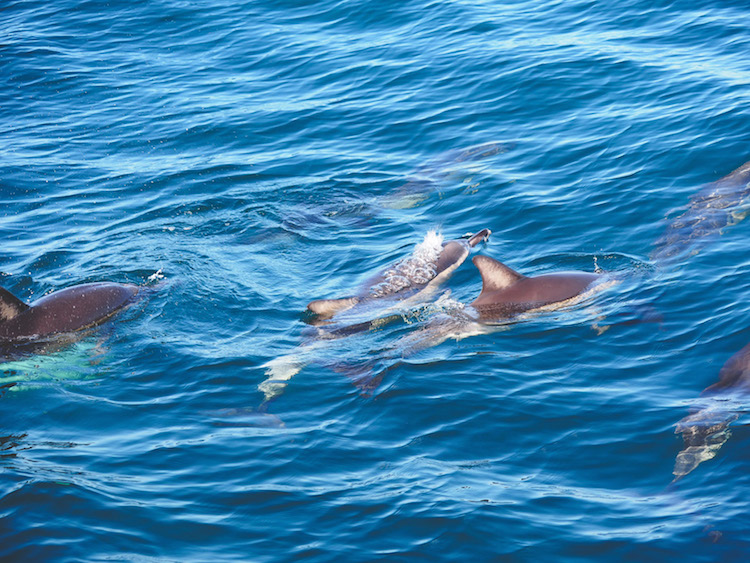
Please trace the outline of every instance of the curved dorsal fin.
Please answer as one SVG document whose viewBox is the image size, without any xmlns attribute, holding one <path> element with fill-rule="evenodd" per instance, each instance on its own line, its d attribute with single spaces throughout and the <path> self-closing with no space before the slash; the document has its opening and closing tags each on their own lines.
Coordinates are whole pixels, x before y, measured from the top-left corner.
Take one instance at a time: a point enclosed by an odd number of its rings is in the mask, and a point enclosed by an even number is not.
<svg viewBox="0 0 750 563">
<path fill-rule="evenodd" d="M 505 289 L 511 286 L 525 277 L 498 261 L 489 257 L 482 255 L 478 255 L 471 260 L 479 270 L 483 282 L 482 293 Z"/>
<path fill-rule="evenodd" d="M 0 322 L 4 322 L 13 319 L 28 309 L 30 307 L 4 288 L 0 288 Z"/>
</svg>

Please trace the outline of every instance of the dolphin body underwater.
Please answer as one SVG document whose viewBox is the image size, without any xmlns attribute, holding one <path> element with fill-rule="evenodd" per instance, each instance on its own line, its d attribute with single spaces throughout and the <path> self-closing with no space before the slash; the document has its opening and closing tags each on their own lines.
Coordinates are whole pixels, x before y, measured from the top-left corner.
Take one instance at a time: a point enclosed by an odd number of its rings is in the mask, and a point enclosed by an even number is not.
<svg viewBox="0 0 750 563">
<path fill-rule="evenodd" d="M 99 282 L 79 285 L 56 291 L 39 299 L 30 305 L 26 304 L 4 288 L 0 288 L 0 353 L 8 348 L 51 338 L 59 334 L 78 331 L 101 324 L 133 301 L 140 291 L 140 287 L 130 284 Z"/>
<path fill-rule="evenodd" d="M 656 247 L 651 257 L 654 262 L 671 265 L 678 259 L 695 255 L 726 228 L 738 223 L 744 219 L 750 210 L 750 160 L 718 180 L 706 185 L 690 198 L 688 205 L 682 213 L 670 221 L 661 237 L 656 242 Z M 737 408 L 750 394 L 750 343 L 729 359 L 719 372 L 719 382 L 705 389 L 700 395 L 708 405 L 696 409 L 676 424 L 675 433 L 682 435 L 684 446 L 676 457 L 673 473 L 676 481 L 691 472 L 702 462 L 712 459 L 730 436 L 729 425 L 737 419 L 742 408 Z"/>
<path fill-rule="evenodd" d="M 742 406 L 750 396 L 750 343 L 729 358 L 719 372 L 719 381 L 708 387 L 701 393 L 701 397 L 706 399 L 708 405 L 694 411 L 676 424 L 675 433 L 682 434 L 684 448 L 677 454 L 673 472 L 676 480 L 688 474 L 704 461 L 712 459 L 730 436 L 729 425 L 739 417 L 738 412 L 743 410 Z"/>
<path fill-rule="evenodd" d="M 393 209 L 401 209 L 414 207 L 422 202 L 439 189 L 439 184 L 445 181 L 463 168 L 455 166 L 479 161 L 492 156 L 506 152 L 515 147 L 515 143 L 490 142 L 461 149 L 448 151 L 431 162 L 420 167 L 412 174 L 410 179 L 392 193 L 381 200 L 383 207 Z"/>
<path fill-rule="evenodd" d="M 724 228 L 735 224 L 743 220 L 750 210 L 750 162 L 747 162 L 729 174 L 714 182 L 708 184 L 691 197 L 689 204 L 683 213 L 671 220 L 662 236 L 656 242 L 656 247 L 650 258 L 656 262 L 672 262 L 681 257 L 697 254 L 704 246 Z"/>
</svg>

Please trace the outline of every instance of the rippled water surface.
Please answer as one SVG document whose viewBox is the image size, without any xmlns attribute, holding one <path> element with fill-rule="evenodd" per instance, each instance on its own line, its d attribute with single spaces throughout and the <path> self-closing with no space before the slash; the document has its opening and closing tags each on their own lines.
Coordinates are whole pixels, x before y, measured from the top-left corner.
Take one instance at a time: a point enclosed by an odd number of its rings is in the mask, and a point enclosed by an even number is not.
<svg viewBox="0 0 750 563">
<path fill-rule="evenodd" d="M 675 425 L 702 406 L 700 392 L 717 380 L 723 363 L 750 341 L 747 178 L 714 197 L 699 190 L 750 161 L 750 10 L 745 2 L 428 1 L 207 1 L 47 2 L 7 1 L 0 8 L 0 285 L 28 303 L 59 288 L 92 281 L 131 282 L 155 291 L 98 329 L 49 345 L 36 354 L 5 355 L 0 373 L 0 559 L 11 561 L 402 561 L 589 561 L 745 561 L 750 547 L 750 441 L 744 396 L 735 390 L 717 400 L 727 418 L 716 449 L 673 484 L 675 461 L 684 445 Z M 374 275 L 407 258 L 433 229 L 449 240 L 487 227 L 492 238 L 475 249 L 529 275 L 574 269 L 605 274 L 599 290 L 566 307 L 528 314 L 475 335 L 458 321 L 482 288 L 478 272 L 468 259 L 438 291 L 410 303 L 371 303 L 328 325 L 304 313 L 312 299 L 353 296 Z"/>
</svg>

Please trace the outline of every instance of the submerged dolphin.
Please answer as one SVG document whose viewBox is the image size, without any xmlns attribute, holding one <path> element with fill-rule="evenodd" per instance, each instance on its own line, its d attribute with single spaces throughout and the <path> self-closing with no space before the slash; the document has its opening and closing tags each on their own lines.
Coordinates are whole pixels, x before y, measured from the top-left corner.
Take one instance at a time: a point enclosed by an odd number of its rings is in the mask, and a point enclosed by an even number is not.
<svg viewBox="0 0 750 563">
<path fill-rule="evenodd" d="M 720 370 L 718 382 L 708 387 L 701 393 L 701 397 L 708 399 L 709 404 L 703 408 L 696 410 L 676 424 L 675 433 L 683 434 L 684 448 L 677 455 L 673 472 L 676 480 L 688 474 L 702 462 L 712 459 L 730 436 L 729 425 L 739 417 L 738 412 L 750 394 L 750 344 L 748 344 L 728 360 Z"/>
<path fill-rule="evenodd" d="M 103 282 L 78 285 L 54 292 L 28 305 L 3 288 L 0 288 L 0 343 L 27 342 L 52 336 L 57 334 L 77 331 L 100 324 L 134 300 L 139 291 L 139 287 L 134 285 Z"/>
<path fill-rule="evenodd" d="M 417 296 L 426 290 L 436 287 L 451 275 L 455 269 L 463 263 L 473 247 L 489 238 L 491 231 L 485 228 L 467 239 L 452 240 L 443 244 L 436 235 L 428 236 L 423 244 L 419 246 L 412 256 L 390 267 L 367 281 L 354 296 L 343 298 L 314 300 L 306 308 L 321 320 L 329 319 L 338 313 L 377 300 L 388 300 L 403 301 Z"/>
<path fill-rule="evenodd" d="M 408 181 L 382 200 L 383 207 L 395 209 L 414 207 L 429 197 L 431 193 L 437 191 L 439 184 L 456 172 L 455 167 L 460 164 L 478 161 L 494 155 L 506 152 L 514 147 L 515 143 L 490 142 L 461 149 L 448 151 L 432 161 L 420 167 L 413 173 Z"/>
<path fill-rule="evenodd" d="M 471 303 L 471 307 L 477 311 L 479 322 L 489 322 L 509 318 L 525 312 L 568 300 L 582 293 L 600 277 L 598 274 L 583 272 L 564 272 L 545 274 L 534 277 L 527 277 L 513 270 L 504 264 L 492 258 L 480 255 L 473 258 L 473 262 L 479 270 L 483 285 L 480 295 Z"/>
<path fill-rule="evenodd" d="M 737 223 L 746 217 L 750 203 L 750 162 L 747 162 L 729 174 L 707 185 L 692 197 L 685 211 L 670 222 L 664 233 L 656 242 L 656 248 L 650 257 L 655 261 L 665 261 L 679 257 L 688 252 L 695 254 L 706 244 L 709 238 L 720 233 L 723 228 Z"/>
</svg>

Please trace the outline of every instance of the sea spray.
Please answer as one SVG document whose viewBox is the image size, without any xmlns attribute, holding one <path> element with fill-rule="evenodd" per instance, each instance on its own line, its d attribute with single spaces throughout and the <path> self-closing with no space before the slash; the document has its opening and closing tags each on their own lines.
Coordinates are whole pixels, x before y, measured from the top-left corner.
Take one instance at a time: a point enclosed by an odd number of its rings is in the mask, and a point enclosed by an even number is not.
<svg viewBox="0 0 750 563">
<path fill-rule="evenodd" d="M 383 273 L 383 281 L 370 288 L 370 296 L 375 297 L 384 297 L 404 290 L 413 286 L 426 284 L 436 277 L 437 273 L 436 265 L 443 248 L 443 236 L 432 229 L 426 235 L 423 241 L 416 246 L 411 256 L 401 260 Z"/>
</svg>

